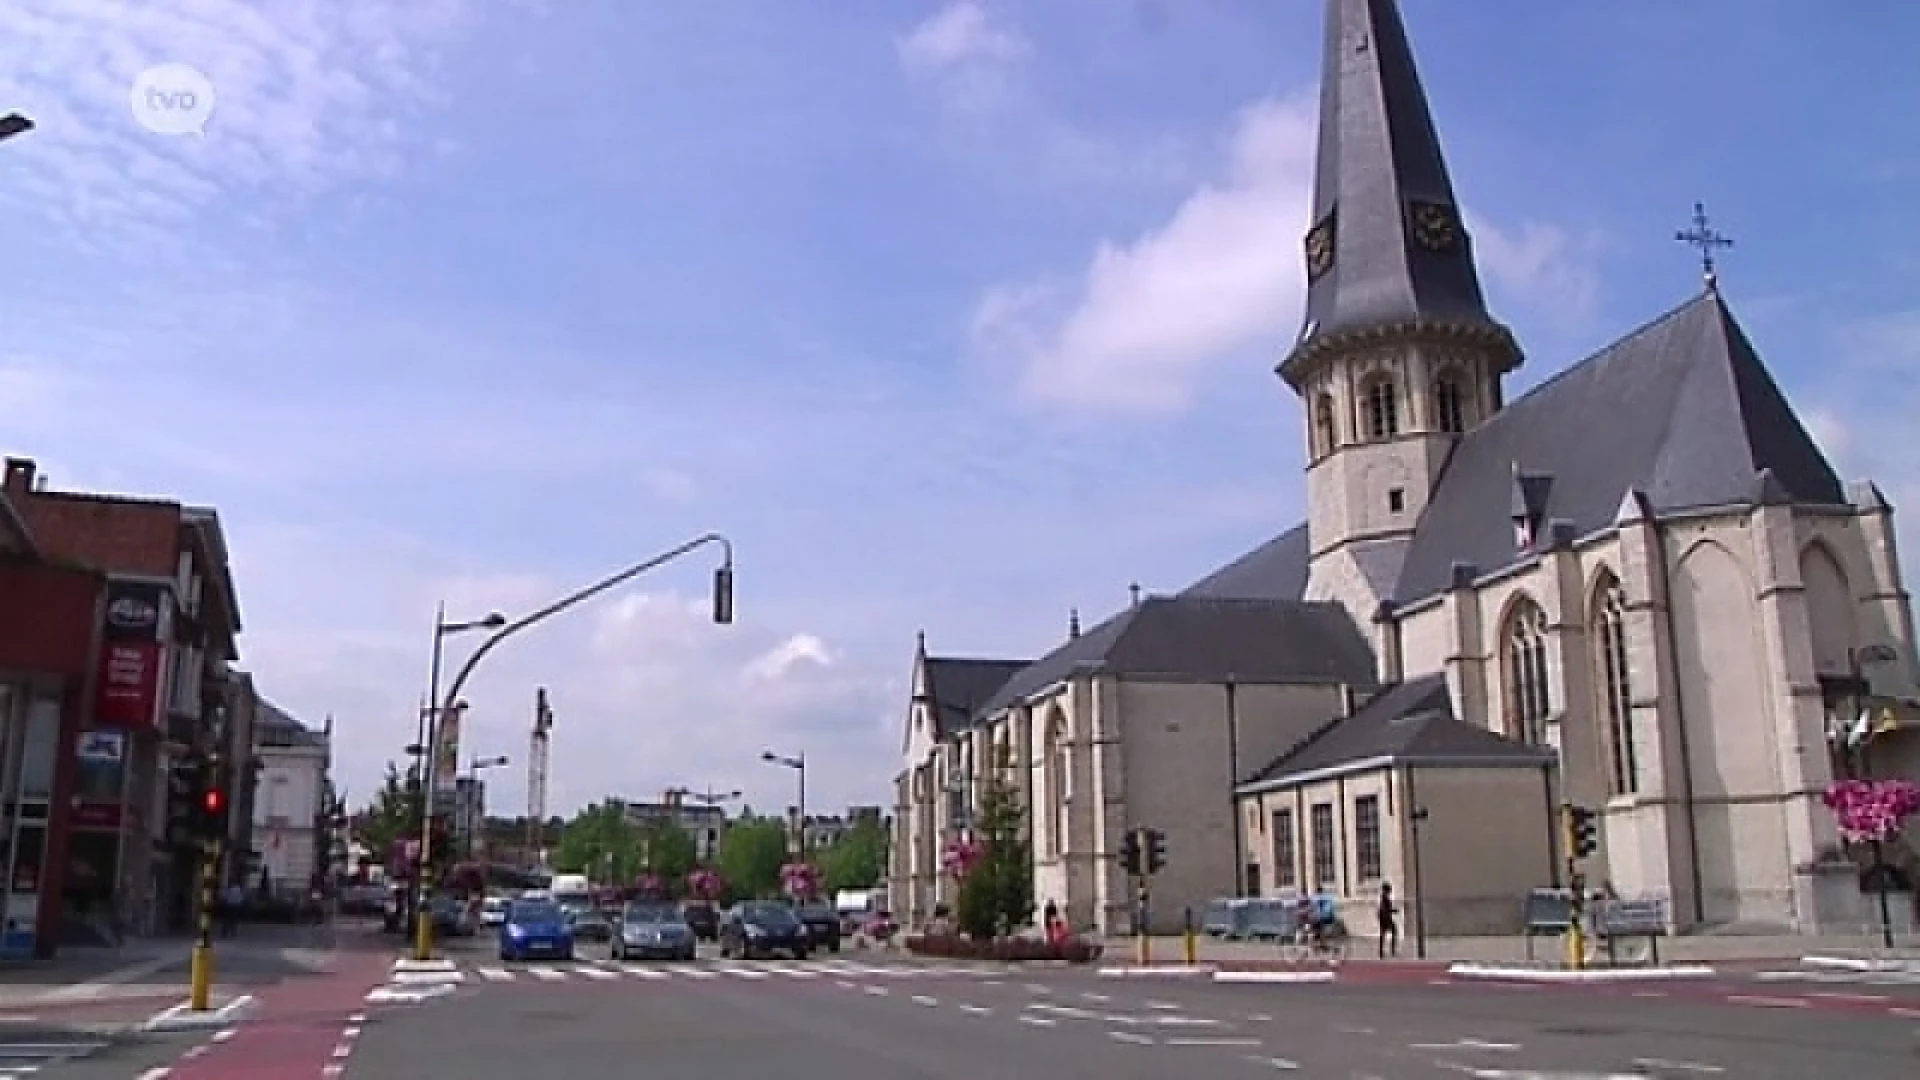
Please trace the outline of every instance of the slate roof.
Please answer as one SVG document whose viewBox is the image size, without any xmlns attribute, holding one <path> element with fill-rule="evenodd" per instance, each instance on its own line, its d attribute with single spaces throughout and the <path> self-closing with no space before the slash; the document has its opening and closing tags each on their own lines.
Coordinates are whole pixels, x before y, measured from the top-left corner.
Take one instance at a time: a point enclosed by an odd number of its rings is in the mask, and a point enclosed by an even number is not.
<svg viewBox="0 0 1920 1080">
<path fill-rule="evenodd" d="M 1629 491 L 1642 491 L 1655 513 L 1752 503 L 1759 493 L 1759 473 L 1769 470 L 1774 486 L 1796 504 L 1846 505 L 1846 491 L 1716 290 L 1709 289 L 1515 400 L 1465 436 L 1454 450 L 1417 528 L 1393 595 L 1397 604 L 1415 601 L 1447 588 L 1455 561 L 1494 571 L 1523 557 L 1513 535 L 1517 471 L 1547 519 L 1569 522 L 1578 536 L 1608 527 Z"/>
<path fill-rule="evenodd" d="M 1315 228 L 1331 222 L 1333 259 L 1324 273 L 1310 279 L 1302 332 L 1281 371 L 1296 388 L 1318 346 L 1349 333 L 1409 325 L 1475 332 L 1503 346 L 1509 368 L 1520 361 L 1508 330 L 1488 314 L 1465 226 L 1460 216 L 1441 146 L 1397 5 L 1391 0 L 1328 0 L 1321 86 L 1313 217 Z M 1457 243 L 1436 251 L 1413 241 L 1412 222 L 1416 203 L 1430 204 L 1450 214 Z"/>
<path fill-rule="evenodd" d="M 1371 688 L 1376 682 L 1374 660 L 1366 641 L 1343 608 L 1334 603 L 1308 603 L 1295 600 L 1156 596 L 1147 598 L 1078 636 L 1012 676 L 976 714 L 992 714 L 1077 674 L 1102 673 L 1198 682 L 1289 683 L 1340 683 Z"/>
<path fill-rule="evenodd" d="M 928 656 L 926 660 L 926 692 L 934 706 L 935 738 L 943 738 L 969 728 L 980 713 L 980 708 L 1015 674 L 1029 665 L 1029 661 Z"/>
<path fill-rule="evenodd" d="M 1303 523 L 1291 528 L 1183 590 L 1177 595 L 1188 598 L 1298 600 L 1304 595 L 1308 576 L 1309 556 L 1308 527 Z"/>
<path fill-rule="evenodd" d="M 1242 792 L 1269 790 L 1313 776 L 1335 774 L 1363 763 L 1495 767 L 1541 767 L 1556 760 L 1552 749 L 1525 745 L 1454 717 L 1444 674 L 1432 674 L 1390 686 L 1370 699 L 1350 717 L 1333 720 L 1303 742 L 1278 757 L 1239 787 Z"/>
</svg>

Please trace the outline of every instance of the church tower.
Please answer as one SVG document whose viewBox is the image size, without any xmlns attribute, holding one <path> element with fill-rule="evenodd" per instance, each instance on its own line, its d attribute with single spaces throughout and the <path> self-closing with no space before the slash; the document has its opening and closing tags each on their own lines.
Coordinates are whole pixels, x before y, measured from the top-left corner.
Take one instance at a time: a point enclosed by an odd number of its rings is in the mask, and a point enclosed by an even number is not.
<svg viewBox="0 0 1920 1080">
<path fill-rule="evenodd" d="M 1456 440 L 1502 406 L 1501 378 L 1522 362 L 1511 332 L 1487 312 L 1472 252 L 1395 0 L 1328 0 L 1313 217 L 1304 245 L 1309 286 L 1304 325 L 1277 372 L 1305 404 L 1309 445 L 1309 531 L 1313 562 L 1308 598 L 1341 600 L 1364 625 L 1391 594 L 1403 551 Z"/>
</svg>

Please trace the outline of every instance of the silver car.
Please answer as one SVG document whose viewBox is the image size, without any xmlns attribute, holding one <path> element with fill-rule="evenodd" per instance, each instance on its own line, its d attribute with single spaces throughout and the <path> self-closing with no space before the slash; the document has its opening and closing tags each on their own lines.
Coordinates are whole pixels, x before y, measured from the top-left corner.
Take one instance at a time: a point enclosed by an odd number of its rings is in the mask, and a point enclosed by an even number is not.
<svg viewBox="0 0 1920 1080">
<path fill-rule="evenodd" d="M 624 961 L 630 958 L 669 960 L 691 962 L 696 958 L 697 949 L 695 936 L 674 904 L 636 902 L 626 906 L 611 936 L 610 954 L 614 961 Z"/>
</svg>

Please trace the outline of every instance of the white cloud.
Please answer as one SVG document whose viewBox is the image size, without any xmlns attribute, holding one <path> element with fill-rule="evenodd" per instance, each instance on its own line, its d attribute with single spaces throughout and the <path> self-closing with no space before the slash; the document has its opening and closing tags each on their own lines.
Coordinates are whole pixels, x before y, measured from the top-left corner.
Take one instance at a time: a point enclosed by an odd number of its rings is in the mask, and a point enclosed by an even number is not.
<svg viewBox="0 0 1920 1080">
<path fill-rule="evenodd" d="M 1197 379 L 1213 361 L 1249 345 L 1282 340 L 1297 318 L 1304 285 L 1296 234 L 1307 213 L 1314 142 L 1313 104 L 1297 99 L 1256 105 L 1242 112 L 1233 132 L 1225 176 L 1190 195 L 1164 224 L 1127 243 L 1102 242 L 1077 283 L 1067 288 L 1045 281 L 995 289 L 984 298 L 973 321 L 974 347 L 989 359 L 1018 365 L 1023 395 L 1036 402 L 1138 411 L 1180 408 L 1188 401 Z"/>
<path fill-rule="evenodd" d="M 1600 284 L 1592 259 L 1600 243 L 1596 236 L 1579 236 L 1563 228 L 1530 221 L 1508 229 L 1470 211 L 1465 214 L 1474 242 L 1474 252 L 1479 269 L 1490 281 L 1531 310 L 1542 312 L 1560 326 L 1583 327 L 1598 314 Z"/>
<path fill-rule="evenodd" d="M 0 16 L 0 30 L 16 45 L 0 78 L 0 99 L 34 117 L 39 128 L 5 151 L 24 202 L 56 217 L 106 251 L 101 235 L 159 237 L 163 228 L 241 193 L 298 199 L 346 183 L 395 173 L 413 150 L 407 122 L 414 113 L 440 103 L 438 48 L 467 22 L 469 0 L 414 0 L 401 4 L 336 3 L 331 0 L 281 0 L 267 7 L 245 0 L 168 0 L 137 4 L 90 0 L 14 0 Z M 139 72 L 164 63 L 186 64 L 206 74 L 218 99 L 203 137 L 158 135 L 136 124 L 128 96 Z"/>
<path fill-rule="evenodd" d="M 902 64 L 910 71 L 921 73 L 948 71 L 962 66 L 1011 61 L 1026 55 L 1030 45 L 1017 31 L 999 21 L 977 0 L 953 0 L 896 41 L 896 47 Z"/>
</svg>

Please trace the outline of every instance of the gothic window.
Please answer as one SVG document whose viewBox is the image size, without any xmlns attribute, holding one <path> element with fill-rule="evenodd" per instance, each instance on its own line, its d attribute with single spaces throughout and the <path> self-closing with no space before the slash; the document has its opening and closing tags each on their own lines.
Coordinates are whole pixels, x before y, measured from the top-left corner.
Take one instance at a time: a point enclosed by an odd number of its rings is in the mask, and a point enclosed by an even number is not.
<svg viewBox="0 0 1920 1080">
<path fill-rule="evenodd" d="M 1369 438 L 1384 439 L 1397 435 L 1399 430 L 1398 404 L 1395 384 L 1392 377 L 1377 377 L 1365 386 L 1363 397 L 1364 421 Z"/>
<path fill-rule="evenodd" d="M 1450 370 L 1441 374 L 1435 383 L 1434 398 L 1436 421 L 1440 431 L 1448 433 L 1460 433 L 1465 431 L 1467 399 L 1465 385 L 1458 371 Z"/>
<path fill-rule="evenodd" d="M 1611 789 L 1614 794 L 1633 794 L 1639 791 L 1640 778 L 1632 730 L 1632 711 L 1625 629 L 1625 608 L 1623 591 L 1618 581 L 1608 577 L 1598 590 L 1592 616 L 1596 674 L 1600 687 L 1600 705 Z"/>
<path fill-rule="evenodd" d="M 1065 851 L 1068 822 L 1068 778 L 1067 739 L 1065 717 L 1056 710 L 1049 717 L 1044 743 L 1045 749 L 1044 771 L 1047 803 L 1050 811 L 1050 821 L 1046 839 L 1049 854 L 1057 857 Z"/>
<path fill-rule="evenodd" d="M 1321 393 L 1316 398 L 1314 410 L 1315 454 L 1320 455 L 1331 453 L 1337 446 L 1336 409 L 1333 396 L 1327 393 Z"/>
<path fill-rule="evenodd" d="M 1544 611 L 1532 601 L 1523 598 L 1514 607 L 1502 637 L 1504 654 L 1505 726 L 1507 736 L 1531 745 L 1544 745 L 1551 702 L 1547 656 L 1547 620 Z"/>
</svg>

